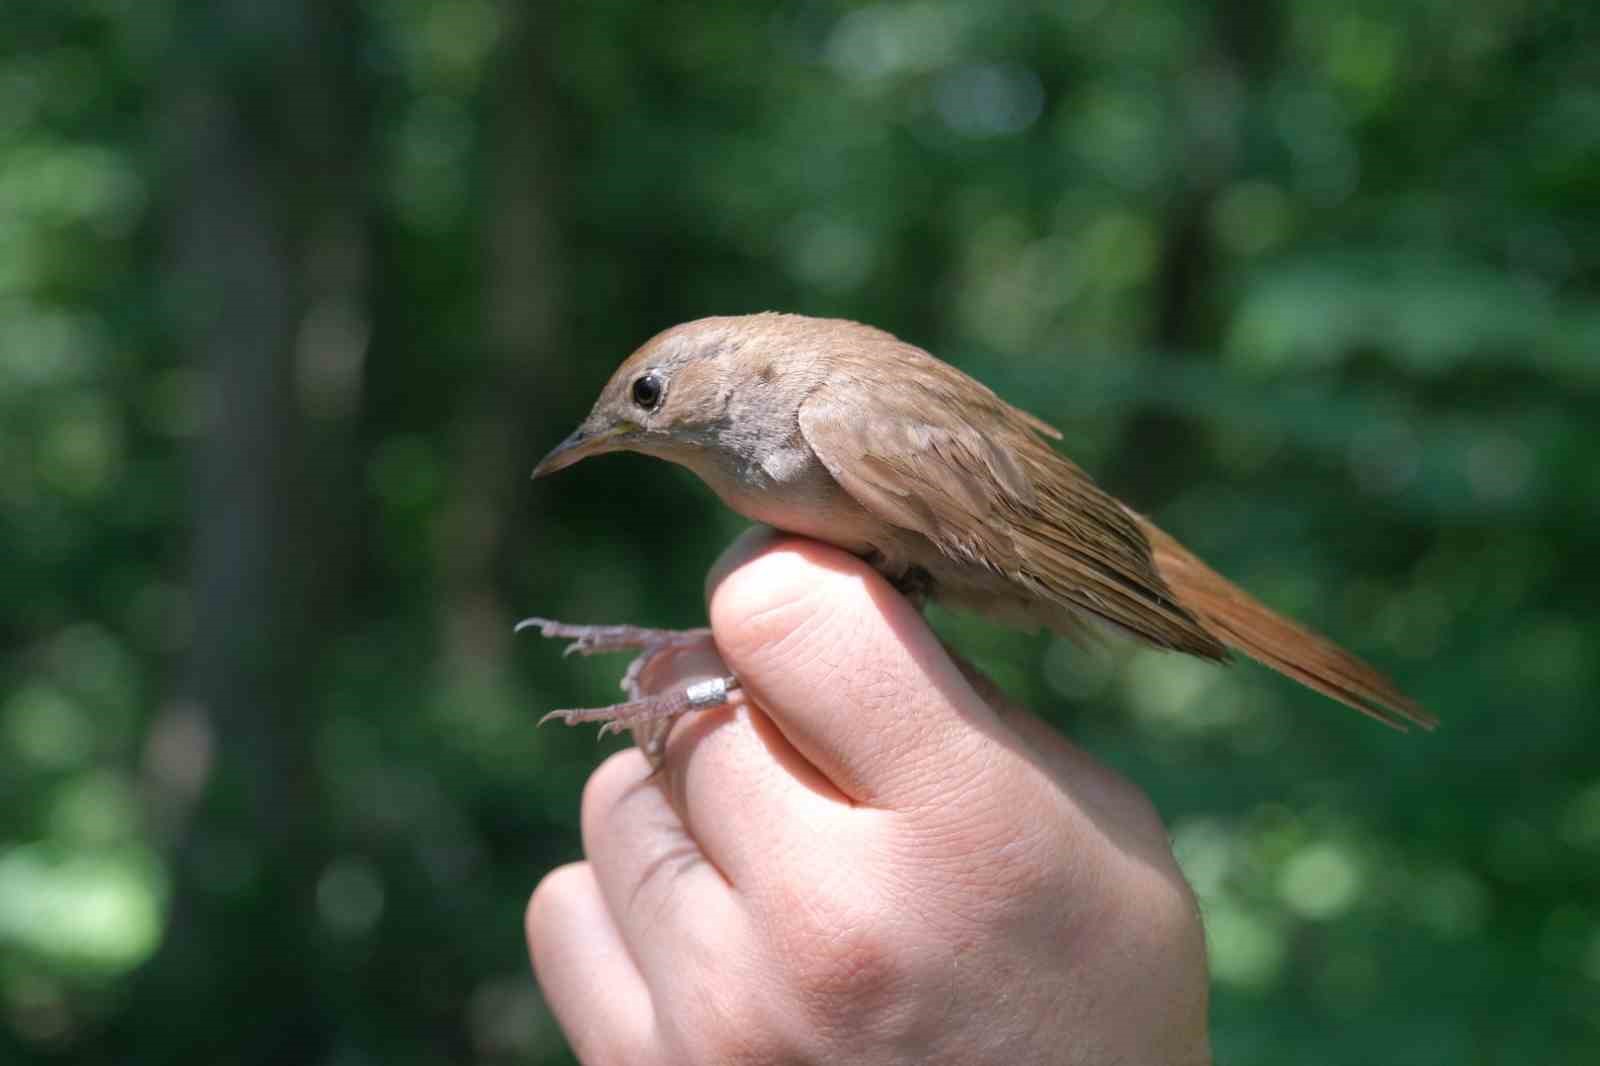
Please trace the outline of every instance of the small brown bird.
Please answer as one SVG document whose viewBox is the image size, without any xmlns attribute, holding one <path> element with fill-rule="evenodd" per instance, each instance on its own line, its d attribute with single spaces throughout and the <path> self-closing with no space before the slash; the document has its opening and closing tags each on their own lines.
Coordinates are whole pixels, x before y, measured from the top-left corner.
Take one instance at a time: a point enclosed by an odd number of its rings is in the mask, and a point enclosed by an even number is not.
<svg viewBox="0 0 1600 1066">
<path fill-rule="evenodd" d="M 672 327 L 649 340 L 617 369 L 583 423 L 537 466 L 536 478 L 600 453 L 627 449 L 675 462 L 692 469 L 732 509 L 758 522 L 838 546 L 866 559 L 915 602 L 928 597 L 1008 623 L 1072 633 L 1108 627 L 1157 646 L 1220 662 L 1231 648 L 1395 728 L 1435 726 L 1436 719 L 1365 662 L 1271 610 L 1215 572 L 1155 525 L 1111 496 L 1046 442 L 1060 431 L 999 398 L 983 384 L 888 332 L 850 321 L 767 313 L 702 319 Z M 668 721 L 686 710 L 720 704 L 738 684 L 732 677 L 663 696 L 642 696 L 636 678 L 652 653 L 707 638 L 705 630 L 674 633 L 622 627 L 575 626 L 529 618 L 548 635 L 575 638 L 570 652 L 645 648 L 623 684 L 634 700 L 611 708 L 556 713 L 568 721 L 606 721 L 612 729 Z"/>
</svg>

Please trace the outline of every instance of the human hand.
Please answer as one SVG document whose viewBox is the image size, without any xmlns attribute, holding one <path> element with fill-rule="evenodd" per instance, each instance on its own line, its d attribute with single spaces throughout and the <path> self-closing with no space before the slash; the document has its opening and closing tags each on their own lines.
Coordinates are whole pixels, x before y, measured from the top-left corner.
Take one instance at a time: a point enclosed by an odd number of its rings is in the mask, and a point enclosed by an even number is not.
<svg viewBox="0 0 1600 1066">
<path fill-rule="evenodd" d="M 585 862 L 561 867 L 542 880 L 527 908 L 527 931 L 534 971 L 576 1054 L 586 1063 L 1209 1063 L 1204 939 L 1194 901 L 1174 861 L 1162 823 L 1141 791 L 983 684 L 985 701 L 909 604 L 859 559 L 814 542 L 757 533 L 739 540 L 712 573 L 709 616 L 725 664 L 674 660 L 674 677 L 649 678 L 662 686 L 731 671 L 741 678 L 745 701 L 683 719 L 669 741 L 663 770 L 655 778 L 637 748 L 612 756 L 591 776 L 581 805 Z"/>
</svg>

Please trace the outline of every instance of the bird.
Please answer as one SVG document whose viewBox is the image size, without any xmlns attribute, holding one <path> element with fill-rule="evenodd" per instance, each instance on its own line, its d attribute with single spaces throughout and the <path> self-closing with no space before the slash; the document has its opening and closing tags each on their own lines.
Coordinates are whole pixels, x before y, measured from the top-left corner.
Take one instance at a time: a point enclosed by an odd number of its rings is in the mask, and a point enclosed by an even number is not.
<svg viewBox="0 0 1600 1066">
<path fill-rule="evenodd" d="M 766 312 L 701 318 L 668 328 L 644 343 L 617 368 L 578 427 L 537 464 L 533 477 L 544 477 L 598 454 L 628 450 L 676 463 L 691 470 L 731 509 L 758 523 L 837 546 L 864 559 L 918 606 L 933 601 L 1017 627 L 1047 629 L 1073 637 L 1110 631 L 1152 646 L 1219 663 L 1241 654 L 1393 728 L 1435 728 L 1438 719 L 1374 668 L 1330 640 L 1274 611 L 1211 568 L 1147 517 L 1115 498 L 1054 446 L 1063 436 L 1053 425 L 1007 402 L 970 375 L 888 332 L 859 322 Z M 671 723 L 687 711 L 725 703 L 740 685 L 731 674 L 673 692 L 645 694 L 639 678 L 654 656 L 709 640 L 709 631 L 578 625 L 535 617 L 518 624 L 571 640 L 569 653 L 640 649 L 622 684 L 632 699 L 611 707 L 552 712 L 547 718 L 603 723 L 602 732 L 630 727 L 655 762 Z"/>
</svg>

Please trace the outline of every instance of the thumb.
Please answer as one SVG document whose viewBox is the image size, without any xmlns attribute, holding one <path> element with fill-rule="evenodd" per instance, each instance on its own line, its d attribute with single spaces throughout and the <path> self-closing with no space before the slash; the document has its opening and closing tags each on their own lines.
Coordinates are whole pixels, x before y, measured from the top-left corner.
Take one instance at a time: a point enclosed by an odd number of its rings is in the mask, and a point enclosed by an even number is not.
<svg viewBox="0 0 1600 1066">
<path fill-rule="evenodd" d="M 995 739 L 1007 733 L 992 710 L 974 690 L 920 616 L 880 575 L 855 556 L 819 543 L 758 530 L 736 541 L 714 568 L 708 582 L 713 637 L 728 666 L 791 743 L 847 797 L 867 805 L 902 809 L 947 796 L 953 772 L 964 778 L 989 759 Z"/>
</svg>

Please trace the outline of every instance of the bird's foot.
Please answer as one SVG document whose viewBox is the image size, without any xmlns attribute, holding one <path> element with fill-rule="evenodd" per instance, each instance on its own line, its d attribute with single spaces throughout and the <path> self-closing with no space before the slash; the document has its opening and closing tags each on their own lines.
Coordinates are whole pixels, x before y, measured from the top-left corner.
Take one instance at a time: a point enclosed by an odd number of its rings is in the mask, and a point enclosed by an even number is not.
<svg viewBox="0 0 1600 1066">
<path fill-rule="evenodd" d="M 671 647 L 685 647 L 698 644 L 711 638 L 709 628 L 677 630 L 647 628 L 628 625 L 590 625 L 570 624 L 539 617 L 529 617 L 518 622 L 513 629 L 516 633 L 536 626 L 544 637 L 570 640 L 562 655 L 580 654 L 587 655 L 616 651 L 637 649 L 648 651 Z"/>
<path fill-rule="evenodd" d="M 544 637 L 570 640 L 563 654 L 587 655 L 632 650 L 639 652 L 626 669 L 620 685 L 628 700 L 604 707 L 554 710 L 541 718 L 539 724 L 558 719 L 569 725 L 599 722 L 601 736 L 629 729 L 652 766 L 659 769 L 671 727 L 684 713 L 726 705 L 739 688 L 738 678 L 725 672 L 708 628 L 681 630 L 652 629 L 627 625 L 574 625 L 532 616 L 516 624 L 516 631 L 537 627 Z M 676 657 L 690 653 L 706 654 L 723 671 L 699 680 L 670 687 L 652 684 L 652 675 L 659 677 Z"/>
</svg>

